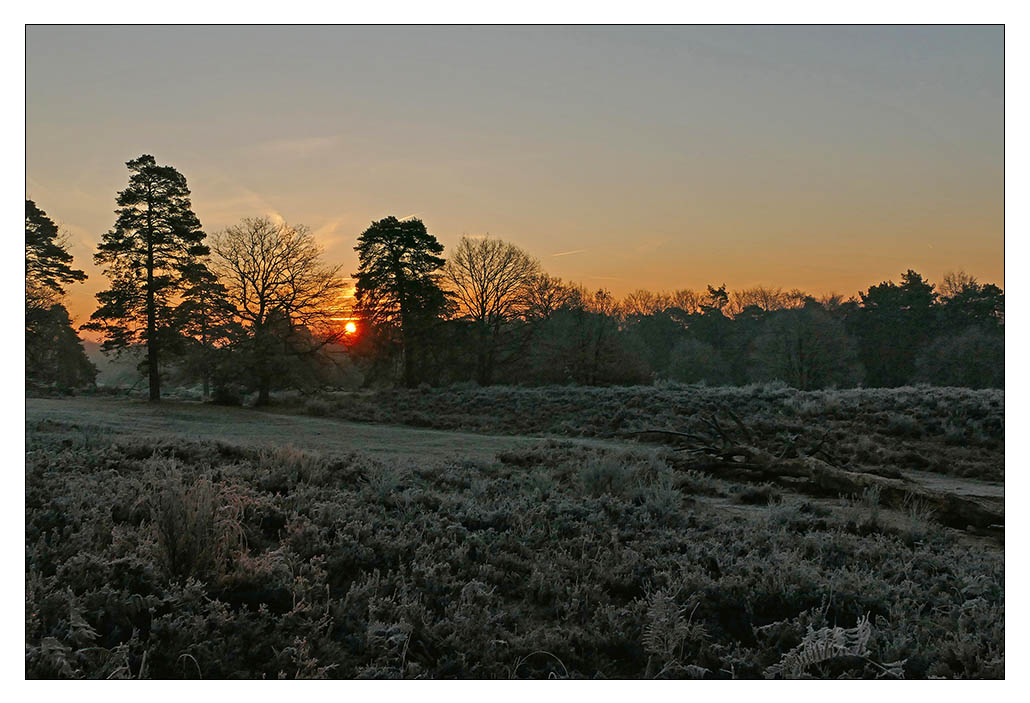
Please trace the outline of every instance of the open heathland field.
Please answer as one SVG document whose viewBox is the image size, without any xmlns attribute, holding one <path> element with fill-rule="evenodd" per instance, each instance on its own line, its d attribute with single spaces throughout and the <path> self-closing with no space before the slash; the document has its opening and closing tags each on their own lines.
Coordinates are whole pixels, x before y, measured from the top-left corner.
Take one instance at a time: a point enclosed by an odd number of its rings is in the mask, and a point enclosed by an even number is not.
<svg viewBox="0 0 1030 703">
<path fill-rule="evenodd" d="M 691 432 L 704 429 L 711 414 L 724 416 L 735 433 L 738 418 L 754 430 L 752 440 L 763 444 L 787 434 L 817 440 L 826 438 L 825 449 L 834 451 L 843 462 L 929 470 L 937 473 L 1003 481 L 1004 391 L 925 387 L 801 391 L 776 383 L 739 387 L 711 388 L 673 384 L 603 388 L 572 386 L 544 387 L 434 388 L 326 393 L 294 404 L 310 415 L 339 417 L 347 420 L 499 434 L 640 439 L 640 431 L 652 429 Z"/>
<path fill-rule="evenodd" d="M 1004 393 L 922 388 L 802 393 L 773 385 L 738 389 L 684 387 L 419 390 L 323 395 L 267 412 L 186 403 L 148 404 L 108 398 L 30 399 L 26 407 L 26 675 L 36 677 L 137 678 L 331 677 L 486 678 L 838 678 L 1004 677 Z"/>
</svg>

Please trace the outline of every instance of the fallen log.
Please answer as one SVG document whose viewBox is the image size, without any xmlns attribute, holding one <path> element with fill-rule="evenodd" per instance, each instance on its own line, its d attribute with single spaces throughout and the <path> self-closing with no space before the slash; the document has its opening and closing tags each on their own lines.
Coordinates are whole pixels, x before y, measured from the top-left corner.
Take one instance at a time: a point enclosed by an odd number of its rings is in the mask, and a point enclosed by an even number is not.
<svg viewBox="0 0 1030 703">
<path fill-rule="evenodd" d="M 817 453 L 829 457 L 825 447 L 825 436 L 812 448 L 805 450 L 799 446 L 797 436 L 787 437 L 777 453 L 753 446 L 753 433 L 738 417 L 731 415 L 734 423 L 749 440 L 747 444 L 736 442 L 729 429 L 714 414 L 700 419 L 709 431 L 709 436 L 670 430 L 651 429 L 628 433 L 637 436 L 665 437 L 675 441 L 674 450 L 686 452 L 692 455 L 673 458 L 672 464 L 678 468 L 700 471 L 735 480 L 788 484 L 792 490 L 822 497 L 857 496 L 869 489 L 877 489 L 880 503 L 889 508 L 904 510 L 917 501 L 932 514 L 933 519 L 949 527 L 999 536 L 1003 533 L 1004 505 L 1003 500 L 974 496 L 965 496 L 933 490 L 903 477 L 895 478 L 841 468 L 817 457 Z"/>
<path fill-rule="evenodd" d="M 932 519 L 949 527 L 997 535 L 1004 531 L 1004 505 L 1002 500 L 975 496 L 964 496 L 932 490 L 907 479 L 888 478 L 873 474 L 840 469 L 814 457 L 792 460 L 762 461 L 768 453 L 753 451 L 749 461 L 734 461 L 716 457 L 706 457 L 696 461 L 673 459 L 672 464 L 679 469 L 700 471 L 724 478 L 758 483 L 771 482 L 788 485 L 792 490 L 820 497 L 856 496 L 868 489 L 878 489 L 880 503 L 886 507 L 904 511 L 914 501 L 919 501 L 932 512 Z"/>
</svg>

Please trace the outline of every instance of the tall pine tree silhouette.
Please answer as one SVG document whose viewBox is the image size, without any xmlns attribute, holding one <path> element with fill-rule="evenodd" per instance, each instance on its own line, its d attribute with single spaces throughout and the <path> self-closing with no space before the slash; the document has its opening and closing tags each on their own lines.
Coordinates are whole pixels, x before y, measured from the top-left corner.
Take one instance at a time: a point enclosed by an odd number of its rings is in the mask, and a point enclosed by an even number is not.
<svg viewBox="0 0 1030 703">
<path fill-rule="evenodd" d="M 176 299 L 188 282 L 186 274 L 194 269 L 199 258 L 209 254 L 200 222 L 192 210 L 186 178 L 173 167 L 157 165 L 153 156 L 144 154 L 126 164 L 131 173 L 128 187 L 117 195 L 117 219 L 112 230 L 104 234 L 94 258 L 111 282 L 109 289 L 97 293 L 98 307 L 84 328 L 104 333 L 104 351 L 121 350 L 144 343 L 146 349 L 146 364 L 149 376 L 149 395 L 151 402 L 160 400 L 160 364 L 163 350 L 169 347 L 177 337 L 175 307 Z"/>
<path fill-rule="evenodd" d="M 439 282 L 441 269 L 446 262 L 441 256 L 444 247 L 426 228 L 423 222 L 416 218 L 401 220 L 391 216 L 372 223 L 358 238 L 359 271 L 354 274 L 356 307 L 360 315 L 382 334 L 397 337 L 403 361 L 404 385 L 411 387 L 417 384 L 417 356 L 431 326 L 445 308 L 447 301 Z"/>
</svg>

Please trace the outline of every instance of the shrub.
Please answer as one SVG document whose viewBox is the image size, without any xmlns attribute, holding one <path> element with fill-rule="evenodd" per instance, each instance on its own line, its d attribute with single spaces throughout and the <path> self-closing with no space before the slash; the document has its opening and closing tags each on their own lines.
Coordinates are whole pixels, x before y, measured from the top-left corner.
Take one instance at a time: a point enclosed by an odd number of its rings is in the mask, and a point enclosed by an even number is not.
<svg viewBox="0 0 1030 703">
<path fill-rule="evenodd" d="M 771 503 L 780 501 L 782 497 L 779 491 L 772 484 L 763 484 L 759 486 L 752 486 L 746 487 L 736 494 L 735 498 L 736 502 L 747 505 L 768 505 Z"/>
<path fill-rule="evenodd" d="M 240 497 L 227 485 L 214 483 L 203 476 L 188 483 L 176 459 L 156 459 L 148 463 L 160 475 L 151 490 L 150 507 L 155 534 L 164 566 L 172 577 L 184 580 L 191 577 L 204 581 L 215 581 L 225 576 L 244 547 L 244 536 L 241 521 L 244 505 Z"/>
<path fill-rule="evenodd" d="M 620 457 L 613 454 L 603 454 L 586 459 L 580 469 L 579 475 L 582 486 L 587 495 L 594 497 L 599 497 L 606 493 L 613 496 L 622 496 L 631 485 L 634 472 L 633 467 L 627 463 L 624 457 Z"/>
<path fill-rule="evenodd" d="M 896 413 L 889 413 L 887 417 L 887 425 L 886 429 L 888 434 L 901 437 L 918 437 L 922 436 L 924 429 L 923 424 L 913 417 L 909 415 L 904 415 Z"/>
<path fill-rule="evenodd" d="M 645 486 L 641 492 L 642 504 L 647 511 L 662 522 L 668 524 L 674 524 L 680 516 L 683 500 L 682 494 L 676 485 L 674 477 L 667 472 Z"/>
</svg>

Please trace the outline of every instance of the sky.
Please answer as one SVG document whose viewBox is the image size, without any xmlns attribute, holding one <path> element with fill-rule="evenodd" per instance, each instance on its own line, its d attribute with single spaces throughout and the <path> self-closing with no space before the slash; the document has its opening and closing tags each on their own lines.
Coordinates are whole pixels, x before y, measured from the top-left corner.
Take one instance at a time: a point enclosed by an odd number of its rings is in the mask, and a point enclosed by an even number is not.
<svg viewBox="0 0 1030 703">
<path fill-rule="evenodd" d="M 936 282 L 948 271 L 963 270 L 983 281 L 1004 285 L 1004 32 L 1000 26 L 951 27 L 101 27 L 29 26 L 26 31 L 26 194 L 59 225 L 88 281 L 72 289 L 67 304 L 76 322 L 85 322 L 107 281 L 91 261 L 98 241 L 114 224 L 115 195 L 129 182 L 125 162 L 147 152 L 186 175 L 204 231 L 213 233 L 248 216 L 269 215 L 309 226 L 325 249 L 326 262 L 356 272 L 355 240 L 373 220 L 417 215 L 449 250 L 464 236 L 495 236 L 523 247 L 554 275 L 620 296 L 642 287 L 655 291 L 725 284 L 730 290 L 760 285 L 851 295 L 912 268 Z"/>
</svg>

